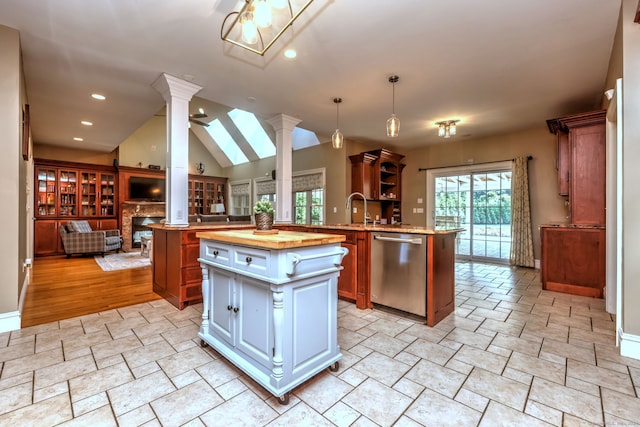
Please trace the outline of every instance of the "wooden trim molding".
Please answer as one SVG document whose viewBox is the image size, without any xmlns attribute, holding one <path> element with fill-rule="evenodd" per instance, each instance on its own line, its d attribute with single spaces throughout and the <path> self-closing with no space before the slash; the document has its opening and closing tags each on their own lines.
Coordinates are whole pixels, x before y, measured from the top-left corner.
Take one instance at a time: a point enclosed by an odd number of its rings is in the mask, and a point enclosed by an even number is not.
<svg viewBox="0 0 640 427">
<path fill-rule="evenodd" d="M 636 12 L 634 20 L 635 23 L 640 23 L 640 1 L 639 1 Z"/>
</svg>

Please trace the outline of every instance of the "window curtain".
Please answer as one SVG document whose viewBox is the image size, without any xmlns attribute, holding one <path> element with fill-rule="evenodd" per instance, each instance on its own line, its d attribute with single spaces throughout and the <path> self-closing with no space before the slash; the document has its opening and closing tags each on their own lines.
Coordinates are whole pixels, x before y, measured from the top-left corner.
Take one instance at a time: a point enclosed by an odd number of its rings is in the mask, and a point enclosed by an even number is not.
<svg viewBox="0 0 640 427">
<path fill-rule="evenodd" d="M 526 267 L 535 267 L 532 234 L 530 205 L 528 171 L 528 156 L 514 158 L 514 163 L 512 183 L 512 207 L 511 229 L 512 241 L 510 255 L 510 261 L 511 265 Z"/>
</svg>

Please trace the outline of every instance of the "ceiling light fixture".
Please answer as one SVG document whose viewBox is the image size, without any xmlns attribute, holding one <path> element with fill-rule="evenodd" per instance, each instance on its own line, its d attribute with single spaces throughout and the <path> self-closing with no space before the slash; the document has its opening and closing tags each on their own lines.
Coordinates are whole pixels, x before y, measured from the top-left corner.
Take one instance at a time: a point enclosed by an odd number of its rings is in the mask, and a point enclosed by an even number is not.
<svg viewBox="0 0 640 427">
<path fill-rule="evenodd" d="M 438 127 L 438 136 L 446 138 L 450 138 L 452 136 L 456 135 L 456 124 L 461 120 L 447 120 L 445 121 L 435 122 Z"/>
<path fill-rule="evenodd" d="M 80 142 L 83 141 L 83 138 L 79 137 L 74 137 L 73 140 L 76 141 Z"/>
<path fill-rule="evenodd" d="M 334 149 L 339 149 L 343 147 L 344 139 L 343 135 L 339 129 L 339 105 L 342 101 L 342 98 L 334 98 L 333 101 L 336 105 L 336 129 L 332 136 L 332 145 Z"/>
<path fill-rule="evenodd" d="M 104 100 L 107 98 L 104 95 L 96 93 L 92 93 L 94 94 L 91 94 L 91 97 L 97 100 Z"/>
<path fill-rule="evenodd" d="M 399 118 L 395 114 L 395 83 L 398 82 L 399 78 L 397 75 L 389 76 L 389 82 L 392 83 L 393 90 L 392 107 L 392 113 L 391 117 L 387 120 L 386 125 L 387 137 L 397 137 L 399 133 L 400 122 Z"/>
<path fill-rule="evenodd" d="M 92 122 L 83 120 L 82 122 L 81 120 L 81 124 L 87 126 L 92 126 L 93 124 Z"/>
<path fill-rule="evenodd" d="M 268 1 L 264 0 L 245 0 L 245 4 L 240 11 L 231 12 L 225 17 L 221 29 L 221 36 L 223 40 L 262 56 L 286 30 L 314 0 L 306 0 L 295 11 L 291 0 Z M 233 18 L 230 25 L 226 25 L 230 18 Z M 296 6 L 301 2 L 293 2 Z"/>
</svg>

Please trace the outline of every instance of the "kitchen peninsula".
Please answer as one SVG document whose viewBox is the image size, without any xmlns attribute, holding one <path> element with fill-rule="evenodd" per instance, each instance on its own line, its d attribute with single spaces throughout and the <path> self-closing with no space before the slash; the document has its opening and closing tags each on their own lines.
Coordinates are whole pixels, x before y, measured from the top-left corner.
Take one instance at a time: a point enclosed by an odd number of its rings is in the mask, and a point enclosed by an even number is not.
<svg viewBox="0 0 640 427">
<path fill-rule="evenodd" d="M 454 282 L 455 252 L 456 234 L 462 229 L 436 230 L 431 228 L 402 225 L 375 225 L 350 224 L 316 225 L 277 224 L 273 227 L 282 230 L 343 235 L 346 239 L 340 244 L 349 251 L 342 261 L 343 268 L 338 279 L 337 292 L 341 299 L 354 302 L 359 309 L 366 309 L 374 307 L 371 295 L 371 264 L 372 234 L 378 232 L 419 235 L 425 237 L 424 265 L 425 269 L 424 284 L 426 291 L 426 325 L 433 326 L 455 310 Z M 198 262 L 199 240 L 195 233 L 206 231 L 253 229 L 255 225 L 230 222 L 218 225 L 194 224 L 183 227 L 167 227 L 161 224 L 153 224 L 153 274 L 154 292 L 158 293 L 177 307 L 182 309 L 190 304 L 202 301 L 201 285 L 202 275 Z M 413 264 L 407 265 L 407 270 L 418 267 Z"/>
<path fill-rule="evenodd" d="M 424 281 L 426 321 L 427 326 L 433 326 L 443 319 L 455 309 L 455 250 L 456 234 L 463 229 L 436 230 L 432 228 L 401 225 L 335 224 L 337 225 L 281 225 L 277 227 L 281 229 L 345 235 L 346 239 L 341 245 L 350 251 L 342 262 L 343 269 L 338 282 L 338 295 L 343 299 L 354 301 L 359 309 L 374 308 L 371 291 L 371 284 L 376 279 L 372 277 L 373 265 L 372 257 L 373 235 L 380 233 L 391 233 L 400 235 L 420 236 L 424 237 L 423 256 L 402 267 L 410 270 L 424 268 Z M 387 284 L 393 293 L 394 280 Z M 418 298 L 417 294 L 408 296 Z"/>
</svg>

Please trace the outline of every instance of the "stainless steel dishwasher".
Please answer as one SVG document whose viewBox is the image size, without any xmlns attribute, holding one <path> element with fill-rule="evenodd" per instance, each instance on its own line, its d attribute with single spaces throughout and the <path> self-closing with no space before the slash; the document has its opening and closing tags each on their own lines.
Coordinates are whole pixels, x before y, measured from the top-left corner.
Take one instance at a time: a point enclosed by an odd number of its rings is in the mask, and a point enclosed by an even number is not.
<svg viewBox="0 0 640 427">
<path fill-rule="evenodd" d="M 371 299 L 373 303 L 400 310 L 420 316 L 426 317 L 426 258 L 426 236 L 418 234 L 375 232 L 371 234 Z"/>
</svg>

